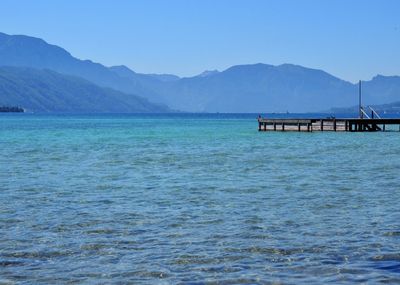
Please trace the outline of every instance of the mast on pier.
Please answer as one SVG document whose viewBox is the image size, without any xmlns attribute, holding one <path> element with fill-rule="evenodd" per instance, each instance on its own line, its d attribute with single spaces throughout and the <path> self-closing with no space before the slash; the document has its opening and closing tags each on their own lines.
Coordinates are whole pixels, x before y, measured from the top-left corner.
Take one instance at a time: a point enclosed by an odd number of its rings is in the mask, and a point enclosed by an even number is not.
<svg viewBox="0 0 400 285">
<path fill-rule="evenodd" d="M 359 80 L 359 118 L 362 119 L 363 119 L 362 105 L 362 101 L 361 86 L 361 80 Z"/>
</svg>

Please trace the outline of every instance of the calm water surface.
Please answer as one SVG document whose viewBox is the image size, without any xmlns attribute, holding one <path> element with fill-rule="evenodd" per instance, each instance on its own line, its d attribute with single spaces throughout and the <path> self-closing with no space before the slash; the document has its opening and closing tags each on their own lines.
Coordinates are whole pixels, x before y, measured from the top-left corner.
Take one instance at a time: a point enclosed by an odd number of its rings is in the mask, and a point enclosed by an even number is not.
<svg viewBox="0 0 400 285">
<path fill-rule="evenodd" d="M 400 283 L 400 133 L 258 133 L 254 116 L 225 115 L 117 116 L 66 116 L 0 115 L 0 284 L 55 284 L 74 283 L 97 284 L 111 283 L 178 284 L 258 284 L 281 283 L 285 284 L 338 283 Z"/>
</svg>

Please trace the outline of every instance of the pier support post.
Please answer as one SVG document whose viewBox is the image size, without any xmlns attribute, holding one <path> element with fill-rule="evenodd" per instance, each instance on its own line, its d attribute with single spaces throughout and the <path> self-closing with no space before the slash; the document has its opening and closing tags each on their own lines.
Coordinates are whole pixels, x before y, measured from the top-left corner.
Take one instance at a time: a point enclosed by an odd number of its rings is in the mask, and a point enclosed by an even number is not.
<svg viewBox="0 0 400 285">
<path fill-rule="evenodd" d="M 264 131 L 267 131 L 267 123 L 264 123 Z"/>
<path fill-rule="evenodd" d="M 282 131 L 285 131 L 285 125 L 286 124 L 282 123 Z"/>
<path fill-rule="evenodd" d="M 261 131 L 261 127 L 262 123 L 260 122 L 259 121 L 259 126 L 258 130 Z"/>
<path fill-rule="evenodd" d="M 333 126 L 335 133 L 336 131 L 336 126 L 337 128 L 336 119 L 334 119 L 333 122 Z"/>
<path fill-rule="evenodd" d="M 298 123 L 298 132 L 302 131 L 301 130 L 301 125 L 302 124 Z"/>
<path fill-rule="evenodd" d="M 323 130 L 323 119 L 321 119 L 321 125 L 320 128 L 322 132 Z"/>
<path fill-rule="evenodd" d="M 274 131 L 276 131 L 276 121 L 275 123 L 274 121 L 273 126 Z"/>
</svg>

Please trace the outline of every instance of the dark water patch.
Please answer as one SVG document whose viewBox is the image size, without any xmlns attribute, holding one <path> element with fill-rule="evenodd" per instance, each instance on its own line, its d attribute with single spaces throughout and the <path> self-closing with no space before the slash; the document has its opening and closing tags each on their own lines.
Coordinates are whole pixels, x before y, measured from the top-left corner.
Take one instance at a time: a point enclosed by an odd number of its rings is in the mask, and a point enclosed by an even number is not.
<svg viewBox="0 0 400 285">
<path fill-rule="evenodd" d="M 181 282 L 177 284 L 184 285 L 182 284 L 193 285 L 225 285 L 238 284 L 259 285 L 270 285 L 274 284 L 276 285 L 285 284 L 278 281 L 272 281 L 264 280 L 260 278 L 253 278 L 255 279 L 247 278 L 237 278 L 233 279 L 219 278 L 215 278 L 218 280 L 194 282 L 187 281 L 189 282 Z"/>
<path fill-rule="evenodd" d="M 33 252 L 25 251 L 21 251 L 17 252 L 3 252 L 1 256 L 9 258 L 31 259 L 50 259 L 54 258 L 67 257 L 72 255 L 76 253 L 77 252 L 69 251 L 31 251 Z"/>
<path fill-rule="evenodd" d="M 371 259 L 373 261 L 396 261 L 400 262 L 400 253 L 394 253 L 390 254 L 385 254 L 373 256 Z"/>
<path fill-rule="evenodd" d="M 287 256 L 291 255 L 308 253 L 313 252 L 315 252 L 315 249 L 305 248 L 290 248 L 286 249 L 282 248 L 276 248 L 266 247 L 252 246 L 254 247 L 242 248 L 226 248 L 225 251 L 230 252 L 258 254 L 275 255 Z"/>
<path fill-rule="evenodd" d="M 25 263 L 21 261 L 11 260 L 0 260 L 0 267 L 8 267 L 19 266 L 23 266 Z"/>
<path fill-rule="evenodd" d="M 80 248 L 80 250 L 85 251 L 101 251 L 101 250 L 113 248 L 115 246 L 108 244 L 85 244 L 87 245 L 82 245 Z"/>
<path fill-rule="evenodd" d="M 2 284 L 8 284 L 7 285 L 11 284 L 14 285 L 16 281 L 17 282 L 29 281 L 29 279 L 28 277 L 24 275 L 14 274 L 10 273 L 12 274 L 8 274 L 7 279 L 3 282 L 6 282 Z M 4 280 L 0 279 L 0 283 L 1 285 L 3 281 Z"/>
<path fill-rule="evenodd" d="M 393 273 L 400 274 L 400 254 L 385 254 L 381 255 L 378 255 L 371 258 L 372 264 L 373 267 L 380 270 L 388 271 Z"/>
<path fill-rule="evenodd" d="M 137 276 L 139 276 L 143 278 L 160 279 L 164 279 L 169 277 L 170 276 L 167 272 L 157 271 L 145 271 L 143 272 L 136 272 Z"/>
<path fill-rule="evenodd" d="M 391 232 L 386 232 L 382 235 L 389 237 L 399 237 L 400 235 L 400 231 L 389 231 Z"/>
<path fill-rule="evenodd" d="M 100 228 L 98 229 L 94 229 L 86 231 L 87 234 L 92 235 L 108 235 L 117 234 L 121 232 L 119 230 L 113 229 Z"/>
<path fill-rule="evenodd" d="M 375 266 L 376 268 L 382 270 L 386 270 L 391 272 L 398 273 L 400 274 L 400 262 L 380 262 L 376 265 Z"/>
<path fill-rule="evenodd" d="M 242 269 L 237 267 L 235 268 L 222 265 L 221 266 L 203 267 L 196 268 L 192 269 L 195 271 L 199 271 L 213 274 L 214 273 L 229 273 L 238 272 L 242 270 Z"/>
</svg>

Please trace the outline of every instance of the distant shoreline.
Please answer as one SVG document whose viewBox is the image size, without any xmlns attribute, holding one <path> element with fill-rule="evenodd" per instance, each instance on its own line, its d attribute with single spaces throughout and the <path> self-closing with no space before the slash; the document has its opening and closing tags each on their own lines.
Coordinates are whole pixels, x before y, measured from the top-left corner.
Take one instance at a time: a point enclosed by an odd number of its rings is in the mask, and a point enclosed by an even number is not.
<svg viewBox="0 0 400 285">
<path fill-rule="evenodd" d="M 23 113 L 26 111 L 22 108 L 13 106 L 0 106 L 0 112 L 7 113 Z"/>
</svg>

